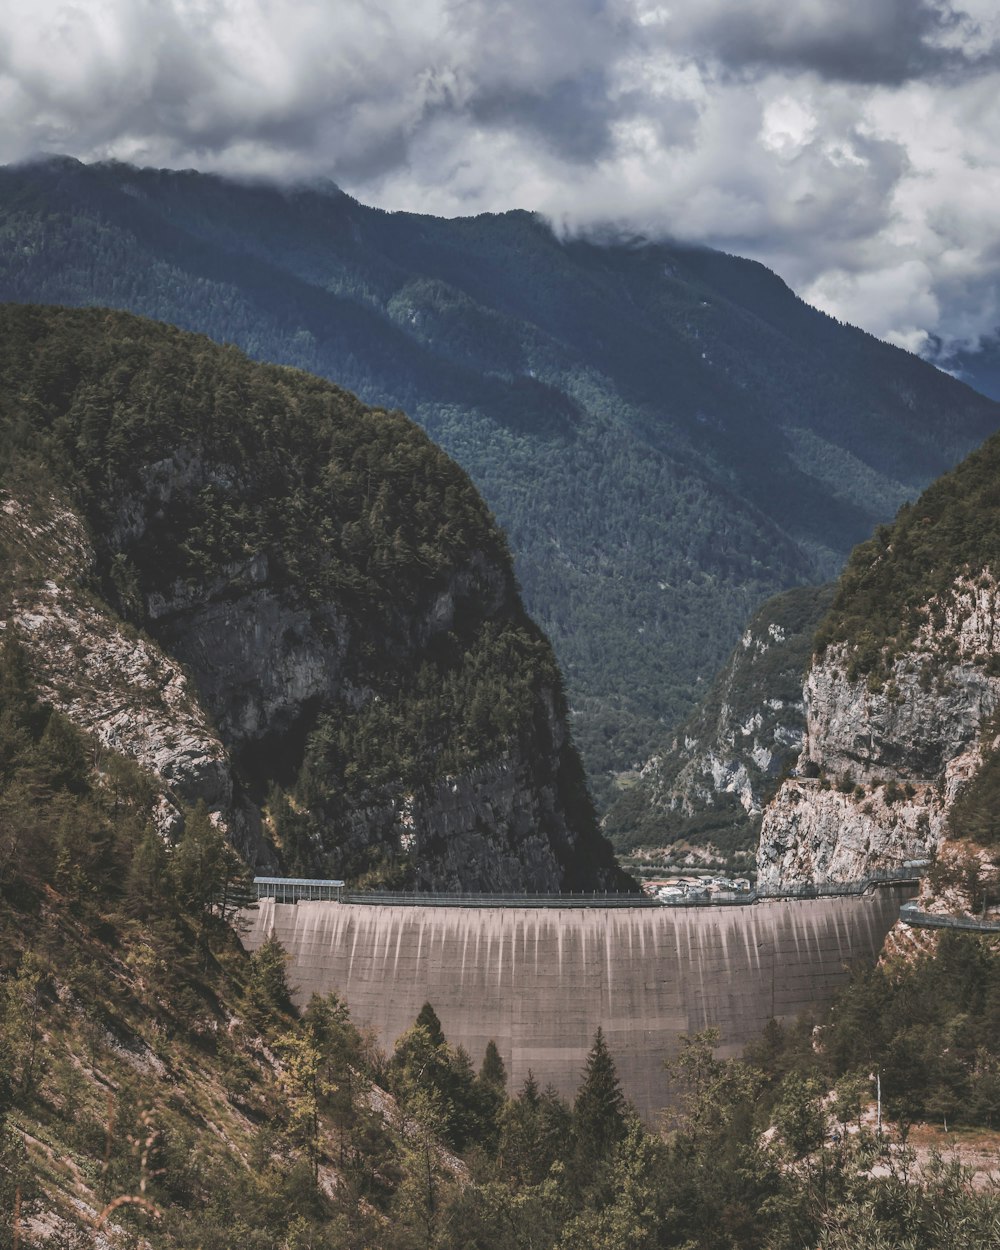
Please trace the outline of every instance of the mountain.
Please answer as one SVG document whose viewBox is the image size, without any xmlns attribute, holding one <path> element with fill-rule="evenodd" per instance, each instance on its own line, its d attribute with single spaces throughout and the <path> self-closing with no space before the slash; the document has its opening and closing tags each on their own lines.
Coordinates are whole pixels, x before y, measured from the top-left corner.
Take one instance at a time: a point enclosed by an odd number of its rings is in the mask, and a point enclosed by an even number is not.
<svg viewBox="0 0 1000 1250">
<path fill-rule="evenodd" d="M 596 1030 L 572 1107 L 529 1076 L 520 1089 L 508 1089 L 503 1061 L 489 1041 L 475 1056 L 449 1043 L 430 1002 L 384 1056 L 335 994 L 312 995 L 300 1016 L 292 1010 L 282 950 L 272 939 L 248 958 L 232 929 L 240 881 L 231 879 L 219 831 L 201 814 L 168 850 L 150 818 L 150 789 L 141 771 L 113 752 L 102 753 L 35 692 L 8 634 L 0 645 L 0 1245 L 24 1250 L 141 1246 L 154 1250 L 363 1250 L 520 1250 L 589 1250 L 593 1247 L 877 1246 L 995 1250 L 1000 1200 L 987 1175 L 995 1165 L 1000 957 L 981 938 L 946 933 L 936 957 L 863 970 L 823 1021 L 772 1022 L 744 1060 L 719 1058 L 710 1032 L 697 1033 L 670 1065 L 680 1097 L 669 1112 L 670 1132 L 645 1130 L 623 1100 L 612 1041 Z M 976 1134 L 913 1129 L 923 1153 L 906 1152 L 889 1116 L 908 1126 L 923 1116 Z M 954 1154 L 971 1137 L 980 1176 L 928 1154 L 928 1142 Z M 880 1071 L 885 1135 L 874 1138 L 869 1071 Z M 878 1151 L 907 1166 L 872 1169 Z M 580 998 L 580 1019 L 602 1006 Z"/>
<path fill-rule="evenodd" d="M 795 588 L 772 598 L 756 613 L 707 695 L 664 752 L 651 759 L 606 815 L 603 828 L 621 852 L 638 847 L 698 846 L 719 860 L 737 853 L 751 856 L 757 847 L 762 810 L 801 751 L 806 726 L 802 682 L 811 658 L 815 630 L 833 598 L 833 586 Z"/>
<path fill-rule="evenodd" d="M 58 160 L 0 170 L 0 297 L 10 300 L 109 305 L 151 315 L 238 345 L 254 357 L 290 364 L 333 378 L 371 403 L 404 409 L 468 470 L 509 536 L 528 609 L 551 637 L 567 679 L 575 732 L 601 803 L 614 795 L 613 774 L 649 758 L 692 711 L 758 605 L 777 591 L 835 576 L 852 546 L 1000 425 L 1000 408 L 925 363 L 809 308 L 762 265 L 705 250 L 649 242 L 559 238 L 542 220 L 523 211 L 451 221 L 366 208 L 329 184 L 292 188 L 238 184 L 217 177 Z"/>
<path fill-rule="evenodd" d="M 155 780 L 161 832 L 174 838 L 199 803 L 249 855 L 299 874 L 438 889 L 590 889 L 624 883 L 597 825 L 568 727 L 560 676 L 549 644 L 519 602 L 505 541 L 466 475 L 404 415 L 371 409 L 330 383 L 291 369 L 252 363 L 234 348 L 119 312 L 0 306 L 0 546 L 4 636 L 16 638 L 42 697 L 92 737 L 95 758 L 105 749 L 132 758 Z"/>
<path fill-rule="evenodd" d="M 764 814 L 757 863 L 762 884 L 852 879 L 917 858 L 953 859 L 948 849 L 961 842 L 975 861 L 995 861 L 1000 835 L 997 803 L 1000 785 L 1000 437 L 994 436 L 853 552 L 815 639 L 815 654 L 805 682 L 806 736 L 796 775 L 786 780 Z"/>
</svg>

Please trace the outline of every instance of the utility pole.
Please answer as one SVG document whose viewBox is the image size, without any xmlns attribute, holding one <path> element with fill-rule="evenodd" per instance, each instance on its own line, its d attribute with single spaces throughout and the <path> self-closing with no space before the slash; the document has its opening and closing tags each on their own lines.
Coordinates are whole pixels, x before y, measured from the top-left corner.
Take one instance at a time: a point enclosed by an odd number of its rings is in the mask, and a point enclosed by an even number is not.
<svg viewBox="0 0 1000 1250">
<path fill-rule="evenodd" d="M 869 1080 L 875 1083 L 876 1089 L 877 1117 L 877 1135 L 881 1140 L 882 1132 L 882 1116 L 881 1093 L 881 1084 L 880 1069 L 876 1069 L 874 1073 L 869 1073 Z"/>
<path fill-rule="evenodd" d="M 882 1115 L 881 1090 L 880 1069 L 877 1069 L 875 1074 L 870 1079 L 874 1080 L 876 1085 L 877 1103 L 877 1135 L 881 1140 L 882 1132 Z"/>
</svg>

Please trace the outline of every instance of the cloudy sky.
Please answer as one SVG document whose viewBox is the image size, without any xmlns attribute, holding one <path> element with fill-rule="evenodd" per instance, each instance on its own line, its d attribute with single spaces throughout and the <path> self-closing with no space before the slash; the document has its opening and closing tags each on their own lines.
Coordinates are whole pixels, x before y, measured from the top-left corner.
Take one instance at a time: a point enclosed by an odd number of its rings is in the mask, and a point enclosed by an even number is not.
<svg viewBox="0 0 1000 1250">
<path fill-rule="evenodd" d="M 3 0 L 0 10 L 0 161 L 45 152 L 293 179 L 325 175 L 367 203 L 450 215 L 515 207 L 536 208 L 571 232 L 610 223 L 645 234 L 699 241 L 766 261 L 810 301 L 903 346 L 926 350 L 929 336 L 970 344 L 1000 326 L 1000 7 L 995 0 L 658 0 Z"/>
</svg>

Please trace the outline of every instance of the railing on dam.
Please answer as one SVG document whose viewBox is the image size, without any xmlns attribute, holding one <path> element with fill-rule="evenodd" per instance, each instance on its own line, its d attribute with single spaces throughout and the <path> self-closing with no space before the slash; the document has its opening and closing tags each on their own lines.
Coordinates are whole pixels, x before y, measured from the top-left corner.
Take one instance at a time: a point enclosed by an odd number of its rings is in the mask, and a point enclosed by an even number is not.
<svg viewBox="0 0 1000 1250">
<path fill-rule="evenodd" d="M 258 877 L 253 880 L 257 898 L 274 898 L 277 902 L 330 901 L 359 905 L 479 908 L 600 908 L 743 906 L 762 901 L 784 899 L 813 899 L 861 895 L 876 887 L 917 881 L 927 866 L 923 861 L 869 875 L 856 881 L 812 883 L 786 887 L 729 891 L 689 890 L 685 895 L 663 898 L 631 893 L 439 893 L 379 891 L 345 892 L 343 882 L 284 878 Z"/>
<path fill-rule="evenodd" d="M 657 907 L 661 905 L 659 900 L 642 894 L 614 893 L 573 893 L 555 894 L 533 893 L 499 893 L 495 894 L 475 893 L 433 893 L 373 891 L 369 892 L 344 893 L 342 902 L 352 904 L 392 906 L 487 907 L 549 908 L 553 907 L 586 908 L 614 908 Z"/>
<path fill-rule="evenodd" d="M 483 907 L 607 908 L 740 906 L 762 901 L 787 898 L 808 899 L 861 895 L 876 887 L 916 882 L 928 866 L 922 861 L 870 875 L 856 881 L 813 883 L 772 889 L 727 891 L 691 890 L 683 896 L 662 898 L 638 894 L 610 893 L 517 894 L 391 892 L 387 891 L 345 892 L 342 897 L 344 904 L 400 906 Z"/>
<path fill-rule="evenodd" d="M 900 907 L 900 919 L 905 923 L 914 927 L 951 929 L 971 932 L 992 933 L 1000 933 L 1000 919 L 977 918 L 966 916 L 944 915 L 920 911 L 914 903 L 907 903 Z"/>
</svg>

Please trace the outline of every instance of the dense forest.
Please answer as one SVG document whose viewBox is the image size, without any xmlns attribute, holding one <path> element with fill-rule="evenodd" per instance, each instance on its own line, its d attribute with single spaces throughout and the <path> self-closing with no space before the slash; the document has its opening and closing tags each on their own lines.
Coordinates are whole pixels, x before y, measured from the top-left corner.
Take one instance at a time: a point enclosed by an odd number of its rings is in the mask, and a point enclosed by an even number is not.
<svg viewBox="0 0 1000 1250">
<path fill-rule="evenodd" d="M 287 189 L 196 175 L 58 160 L 0 170 L 0 298 L 129 308 L 236 344 L 255 357 L 306 368 L 350 388 L 368 402 L 405 409 L 470 472 L 510 538 L 528 609 L 553 641 L 573 708 L 575 733 L 600 805 L 614 796 L 614 774 L 648 759 L 692 711 L 755 608 L 777 590 L 834 576 L 853 544 L 996 428 L 998 407 L 918 360 L 810 308 L 762 266 L 722 254 L 636 240 L 559 239 L 543 221 L 523 211 L 454 221 L 367 209 L 328 184 Z"/>
<path fill-rule="evenodd" d="M 572 1104 L 529 1080 L 511 1091 L 495 1046 L 474 1057 L 449 1044 L 429 1003 L 387 1056 L 378 1052 L 335 997 L 313 998 L 300 1017 L 291 1010 L 282 952 L 272 941 L 247 958 L 228 923 L 245 897 L 245 871 L 203 813 L 192 811 L 180 843 L 167 848 L 149 824 L 150 783 L 128 761 L 105 755 L 96 769 L 90 743 L 35 696 L 17 647 L 5 642 L 0 658 L 0 1247 L 80 1250 L 100 1231 L 105 1245 L 270 1250 L 703 1250 L 952 1250 L 986 1250 L 998 1244 L 1000 1203 L 994 1190 L 975 1187 L 960 1166 L 931 1158 L 920 1165 L 907 1141 L 916 1120 L 991 1127 L 1000 1115 L 1000 953 L 986 939 L 948 934 L 933 955 L 860 973 L 824 1020 L 772 1025 L 742 1060 L 719 1060 L 711 1033 L 688 1038 L 670 1064 L 676 1098 L 658 1133 L 641 1126 L 623 1097 L 611 1052 L 598 1026 Z M 881 1136 L 865 1113 L 878 1067 L 888 1123 Z"/>
<path fill-rule="evenodd" d="M 963 581 L 974 587 L 983 578 L 983 586 L 992 585 L 1000 564 L 1000 486 L 1000 437 L 993 436 L 955 468 L 938 479 L 914 503 L 902 506 L 892 524 L 880 526 L 871 539 L 853 550 L 830 611 L 820 626 L 816 644 L 820 650 L 843 641 L 851 643 L 851 673 L 870 676 L 873 683 L 887 674 L 897 656 L 905 651 L 925 625 L 937 629 L 944 622 L 946 609 Z"/>
<path fill-rule="evenodd" d="M 487 763 L 516 773 L 523 815 L 516 831 L 502 814 L 479 818 L 486 842 L 530 836 L 546 844 L 561 876 L 547 888 L 594 888 L 619 879 L 610 848 L 599 833 L 575 748 L 568 734 L 561 679 L 550 645 L 520 605 L 504 538 L 466 474 L 402 414 L 371 409 L 329 383 L 290 368 L 253 364 L 239 350 L 126 314 L 10 305 L 0 308 L 0 438 L 4 488 L 17 500 L 29 499 L 50 529 L 55 498 L 67 493 L 94 543 L 94 567 L 53 572 L 23 533 L 16 550 L 2 551 L 4 608 L 17 577 L 42 588 L 52 577 L 81 578 L 80 593 L 102 612 L 146 634 L 188 665 L 233 757 L 239 786 L 264 812 L 288 871 L 400 885 L 434 875 L 433 827 L 412 855 L 400 851 L 399 806 L 450 778 L 468 778 Z M 269 676 L 259 666 L 299 656 L 273 692 L 270 721 L 257 709 Z M 257 654 L 253 641 L 269 618 L 278 621 L 274 650 Z M 226 662 L 227 649 L 245 635 L 251 641 Z M 516 873 L 518 845 L 507 847 Z"/>
<path fill-rule="evenodd" d="M 722 861 L 754 852 L 759 837 L 761 813 L 800 753 L 805 727 L 803 680 L 812 657 L 815 629 L 831 604 L 834 586 L 799 587 L 773 597 L 760 608 L 704 698 L 665 750 L 648 762 L 637 781 L 623 792 L 603 820 L 605 830 L 620 852 L 639 847 L 669 847 L 678 843 L 710 849 Z"/>
</svg>

